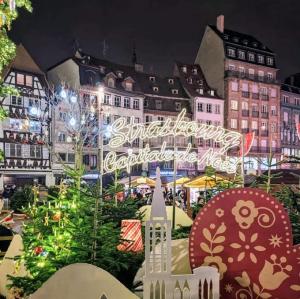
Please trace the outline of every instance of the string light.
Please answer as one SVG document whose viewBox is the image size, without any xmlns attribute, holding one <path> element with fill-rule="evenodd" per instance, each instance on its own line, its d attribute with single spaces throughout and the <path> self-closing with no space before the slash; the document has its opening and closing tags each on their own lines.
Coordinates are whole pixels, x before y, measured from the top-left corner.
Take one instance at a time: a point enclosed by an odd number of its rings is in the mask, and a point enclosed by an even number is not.
<svg viewBox="0 0 300 299">
<path fill-rule="evenodd" d="M 74 127 L 76 123 L 76 121 L 74 117 L 72 117 L 69 122 L 71 126 L 73 126 Z"/>
<path fill-rule="evenodd" d="M 62 89 L 60 93 L 61 98 L 66 99 L 67 95 L 66 91 L 63 89 Z"/>
</svg>

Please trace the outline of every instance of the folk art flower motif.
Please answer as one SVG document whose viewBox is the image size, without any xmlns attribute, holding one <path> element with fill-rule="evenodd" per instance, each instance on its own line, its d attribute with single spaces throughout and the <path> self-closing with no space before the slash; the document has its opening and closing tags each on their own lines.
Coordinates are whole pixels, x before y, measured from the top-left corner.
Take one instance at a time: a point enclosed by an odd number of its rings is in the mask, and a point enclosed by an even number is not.
<svg viewBox="0 0 300 299">
<path fill-rule="evenodd" d="M 267 260 L 265 260 L 265 262 L 264 266 L 259 275 L 259 281 L 261 285 L 264 289 L 270 290 L 274 290 L 278 289 L 283 282 L 289 277 L 288 272 L 292 271 L 292 266 L 290 265 L 283 266 L 287 261 L 286 257 L 281 257 L 277 263 L 277 256 L 274 254 L 270 256 L 271 262 Z"/>
<path fill-rule="evenodd" d="M 230 246 L 232 248 L 241 250 L 237 258 L 238 263 L 239 262 L 243 260 L 248 253 L 250 258 L 250 259 L 253 263 L 257 263 L 257 258 L 255 252 L 261 252 L 266 250 L 266 248 L 260 245 L 253 246 L 256 241 L 258 237 L 257 233 L 252 234 L 251 238 L 250 238 L 249 242 L 246 241 L 246 237 L 244 233 L 240 231 L 239 232 L 239 237 L 242 242 L 240 243 L 242 244 L 236 243 L 231 243 Z"/>
<path fill-rule="evenodd" d="M 225 264 L 220 256 L 206 256 L 204 259 L 204 264 L 203 262 L 202 266 L 209 266 L 214 267 L 219 270 L 218 271 L 220 274 L 220 279 L 222 279 L 224 274 L 227 270 L 227 268 L 226 264 Z"/>
<path fill-rule="evenodd" d="M 220 218 L 224 216 L 224 210 L 220 208 L 216 210 L 216 216 Z"/>
<path fill-rule="evenodd" d="M 235 221 L 238 223 L 240 227 L 244 229 L 248 229 L 254 221 L 255 219 L 258 215 L 258 210 L 255 206 L 254 202 L 249 200 L 238 200 L 236 203 L 235 207 L 232 208 L 232 213 L 235 217 Z"/>
</svg>

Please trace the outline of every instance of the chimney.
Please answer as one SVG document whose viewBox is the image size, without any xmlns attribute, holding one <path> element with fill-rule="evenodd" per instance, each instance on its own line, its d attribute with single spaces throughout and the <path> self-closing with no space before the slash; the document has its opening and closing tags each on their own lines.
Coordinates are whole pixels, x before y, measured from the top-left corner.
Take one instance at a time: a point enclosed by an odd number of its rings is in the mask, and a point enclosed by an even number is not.
<svg viewBox="0 0 300 299">
<path fill-rule="evenodd" d="M 217 18 L 217 23 L 216 25 L 218 30 L 222 33 L 224 33 L 224 15 L 219 15 Z"/>
<path fill-rule="evenodd" d="M 136 72 L 144 73 L 143 72 L 143 64 L 137 63 L 135 63 L 134 66 Z"/>
</svg>

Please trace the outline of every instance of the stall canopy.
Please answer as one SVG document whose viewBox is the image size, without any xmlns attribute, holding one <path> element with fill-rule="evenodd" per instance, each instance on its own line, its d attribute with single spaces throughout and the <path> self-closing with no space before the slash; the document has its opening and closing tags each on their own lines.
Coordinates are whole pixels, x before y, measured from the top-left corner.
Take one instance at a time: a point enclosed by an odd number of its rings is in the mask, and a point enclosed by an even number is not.
<svg viewBox="0 0 300 299">
<path fill-rule="evenodd" d="M 190 182 L 190 178 L 186 177 L 182 177 L 176 180 L 176 185 L 178 186 L 183 185 L 183 184 L 188 182 L 189 180 Z M 172 181 L 168 183 L 167 186 L 167 187 L 171 187 L 174 186 L 174 181 Z"/>
<path fill-rule="evenodd" d="M 149 178 L 145 177 L 138 177 L 134 176 L 132 177 L 131 178 L 131 187 L 135 187 L 143 185 L 144 186 L 155 187 L 155 181 Z M 129 185 L 129 178 L 127 177 L 120 180 L 119 183 L 125 185 Z"/>
<path fill-rule="evenodd" d="M 215 176 L 211 177 L 209 176 L 203 175 L 201 176 L 194 178 L 196 179 L 191 180 L 183 185 L 184 187 L 189 188 L 211 188 L 215 187 L 217 182 L 222 182 L 220 181 L 227 182 L 228 182 L 224 177 L 220 176 Z"/>
</svg>

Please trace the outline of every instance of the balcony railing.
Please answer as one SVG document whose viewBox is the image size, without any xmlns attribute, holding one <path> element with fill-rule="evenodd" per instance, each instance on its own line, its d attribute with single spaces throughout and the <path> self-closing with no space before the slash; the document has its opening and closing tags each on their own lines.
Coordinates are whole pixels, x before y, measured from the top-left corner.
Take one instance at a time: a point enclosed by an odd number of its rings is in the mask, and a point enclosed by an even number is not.
<svg viewBox="0 0 300 299">
<path fill-rule="evenodd" d="M 245 72 L 241 72 L 232 70 L 226 70 L 225 73 L 225 77 L 230 77 L 243 78 L 248 79 L 254 81 L 258 81 L 266 83 L 280 83 L 279 80 L 274 79 L 276 78 L 271 78 L 266 75 L 267 76 L 261 76 L 250 74 Z"/>
<path fill-rule="evenodd" d="M 269 113 L 267 112 L 261 112 L 261 117 L 264 118 L 268 119 L 269 117 Z"/>
<path fill-rule="evenodd" d="M 250 92 L 246 91 L 242 91 L 242 97 L 249 98 L 250 96 Z"/>
<path fill-rule="evenodd" d="M 249 117 L 249 110 L 243 109 L 242 112 L 242 116 L 247 117 Z"/>
<path fill-rule="evenodd" d="M 256 133 L 255 134 L 255 136 L 258 136 L 259 134 L 259 130 L 257 129 L 252 129 L 252 132 Z"/>
<path fill-rule="evenodd" d="M 259 135 L 266 137 L 268 136 L 268 130 L 261 130 L 261 134 Z"/>
<path fill-rule="evenodd" d="M 260 96 L 261 100 L 269 101 L 267 100 L 269 100 L 269 96 L 265 94 L 261 94 Z"/>
<path fill-rule="evenodd" d="M 250 150 L 251 153 L 269 153 L 270 151 L 270 147 L 264 147 L 252 146 Z M 272 153 L 281 153 L 281 148 L 277 148 L 273 147 L 271 149 Z"/>
<path fill-rule="evenodd" d="M 249 128 L 243 128 L 241 129 L 242 133 L 249 133 Z"/>
<path fill-rule="evenodd" d="M 259 116 L 259 112 L 257 111 L 252 111 L 252 117 L 254 117 L 258 118 Z"/>
<path fill-rule="evenodd" d="M 252 93 L 252 99 L 260 100 L 259 99 L 259 93 Z"/>
</svg>

